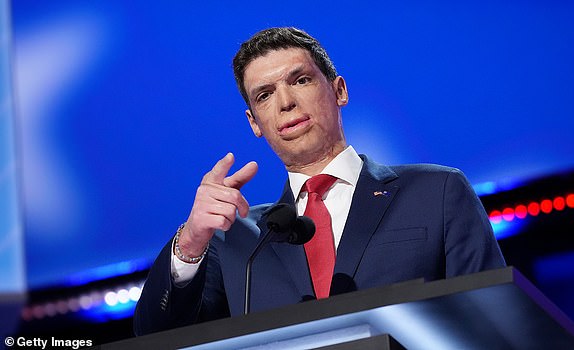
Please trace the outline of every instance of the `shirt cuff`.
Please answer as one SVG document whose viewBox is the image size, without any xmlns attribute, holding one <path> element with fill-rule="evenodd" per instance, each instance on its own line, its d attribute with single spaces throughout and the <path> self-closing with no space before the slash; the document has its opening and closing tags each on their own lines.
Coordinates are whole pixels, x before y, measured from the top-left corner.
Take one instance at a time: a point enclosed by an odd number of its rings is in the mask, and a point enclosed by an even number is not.
<svg viewBox="0 0 574 350">
<path fill-rule="evenodd" d="M 183 286 L 193 279 L 197 272 L 199 268 L 201 261 L 195 264 L 187 263 L 178 259 L 174 252 L 172 242 L 171 259 L 171 274 L 173 281 L 176 286 Z"/>
</svg>

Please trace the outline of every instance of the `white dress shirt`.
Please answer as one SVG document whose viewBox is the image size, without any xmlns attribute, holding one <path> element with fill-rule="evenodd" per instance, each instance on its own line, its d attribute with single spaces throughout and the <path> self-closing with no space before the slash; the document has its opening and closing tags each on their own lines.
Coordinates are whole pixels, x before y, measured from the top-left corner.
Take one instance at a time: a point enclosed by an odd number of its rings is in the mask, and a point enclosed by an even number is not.
<svg viewBox="0 0 574 350">
<path fill-rule="evenodd" d="M 337 181 L 327 190 L 323 196 L 323 201 L 331 216 L 335 247 L 338 247 L 351 205 L 352 199 L 358 180 L 362 166 L 362 161 L 352 146 L 348 146 L 345 150 L 335 157 L 323 170 L 320 174 L 327 174 L 336 177 Z M 296 208 L 298 215 L 303 215 L 306 207 L 308 196 L 307 192 L 301 192 L 303 185 L 311 177 L 300 173 L 294 173 L 288 172 L 291 189 L 294 195 Z"/>
<path fill-rule="evenodd" d="M 323 170 L 320 174 L 328 174 L 338 178 L 328 191 L 324 193 L 323 200 L 327 209 L 331 215 L 335 247 L 337 248 L 341 239 L 343 231 L 351 205 L 352 199 L 362 167 L 363 162 L 352 146 L 348 146 L 345 150 L 335 157 Z M 171 267 L 171 271 L 174 282 L 178 285 L 182 285 L 188 282 L 195 276 L 200 264 L 192 264 L 184 262 L 177 258 L 173 252 L 172 246 Z M 295 173 L 289 172 L 288 174 L 291 190 L 295 199 L 295 203 L 298 215 L 303 215 L 307 202 L 307 192 L 301 192 L 302 186 L 311 177 L 300 173 Z"/>
</svg>

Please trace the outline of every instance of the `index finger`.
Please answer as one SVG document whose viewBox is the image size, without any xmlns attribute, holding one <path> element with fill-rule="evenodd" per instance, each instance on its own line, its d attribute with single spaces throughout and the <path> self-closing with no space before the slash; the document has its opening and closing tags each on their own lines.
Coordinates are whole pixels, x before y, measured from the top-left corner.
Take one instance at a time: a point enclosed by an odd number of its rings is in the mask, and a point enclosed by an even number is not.
<svg viewBox="0 0 574 350">
<path fill-rule="evenodd" d="M 214 166 L 209 172 L 205 174 L 201 182 L 202 184 L 207 183 L 215 183 L 220 185 L 224 185 L 224 180 L 226 176 L 234 162 L 234 155 L 231 153 L 227 153 L 227 155 L 218 161 Z"/>
</svg>

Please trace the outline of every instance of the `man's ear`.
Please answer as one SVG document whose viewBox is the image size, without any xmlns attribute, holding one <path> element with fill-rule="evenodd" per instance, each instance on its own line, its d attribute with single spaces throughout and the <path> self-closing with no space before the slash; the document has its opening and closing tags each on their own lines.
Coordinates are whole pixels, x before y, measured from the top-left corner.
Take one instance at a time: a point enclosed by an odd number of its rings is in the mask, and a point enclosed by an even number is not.
<svg viewBox="0 0 574 350">
<path fill-rule="evenodd" d="M 257 123 L 257 122 L 250 109 L 247 109 L 245 112 L 253 132 L 257 138 L 262 136 L 262 133 Z"/>
<path fill-rule="evenodd" d="M 348 93 L 345 80 L 342 76 L 337 76 L 333 82 L 332 81 L 333 86 L 337 99 L 337 103 L 340 107 L 344 106 L 348 104 Z"/>
</svg>

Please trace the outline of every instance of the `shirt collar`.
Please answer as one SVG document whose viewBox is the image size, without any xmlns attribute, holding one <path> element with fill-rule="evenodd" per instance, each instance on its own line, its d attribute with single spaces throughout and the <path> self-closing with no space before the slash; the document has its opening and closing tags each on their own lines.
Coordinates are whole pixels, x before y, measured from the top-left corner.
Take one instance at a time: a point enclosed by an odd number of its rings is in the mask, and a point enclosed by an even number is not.
<svg viewBox="0 0 574 350">
<path fill-rule="evenodd" d="M 337 177 L 339 182 L 340 181 L 347 183 L 353 186 L 356 186 L 363 163 L 362 159 L 358 155 L 352 146 L 349 146 L 335 157 L 321 172 L 321 174 L 328 174 Z M 300 173 L 288 172 L 288 176 L 292 192 L 295 199 L 297 199 L 304 184 L 310 176 Z"/>
</svg>

